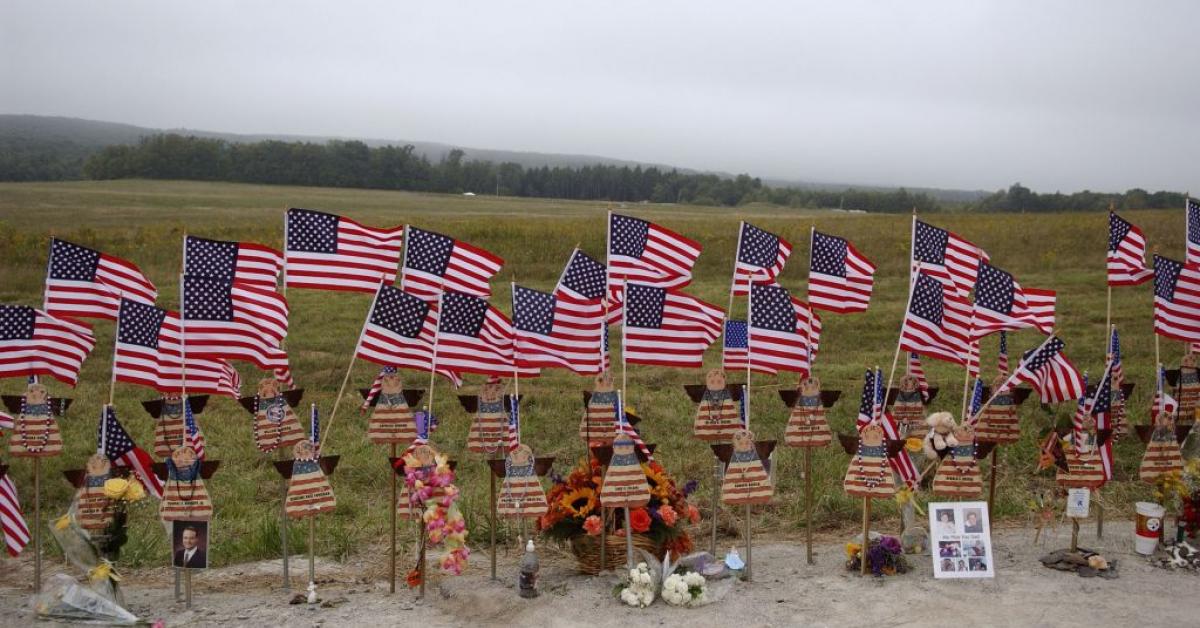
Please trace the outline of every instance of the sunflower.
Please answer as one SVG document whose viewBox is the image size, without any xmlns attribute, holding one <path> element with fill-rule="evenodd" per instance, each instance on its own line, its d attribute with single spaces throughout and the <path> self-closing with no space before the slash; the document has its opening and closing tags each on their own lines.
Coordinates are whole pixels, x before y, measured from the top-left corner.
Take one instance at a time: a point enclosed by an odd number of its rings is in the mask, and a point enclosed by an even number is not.
<svg viewBox="0 0 1200 628">
<path fill-rule="evenodd" d="M 561 498 L 559 505 L 573 517 L 580 518 L 584 518 L 594 511 L 598 505 L 598 501 L 594 490 L 590 488 L 578 488 L 568 493 Z"/>
<path fill-rule="evenodd" d="M 652 466 L 647 464 L 642 464 L 643 473 L 645 473 L 651 496 L 663 502 L 667 502 L 670 496 L 671 482 L 661 467 Z"/>
</svg>

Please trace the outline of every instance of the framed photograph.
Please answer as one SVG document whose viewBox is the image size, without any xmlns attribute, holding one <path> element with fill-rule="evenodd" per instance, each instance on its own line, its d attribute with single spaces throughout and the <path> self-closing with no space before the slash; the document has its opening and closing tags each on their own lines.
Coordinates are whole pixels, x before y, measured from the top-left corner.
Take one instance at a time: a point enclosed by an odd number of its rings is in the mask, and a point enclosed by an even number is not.
<svg viewBox="0 0 1200 628">
<path fill-rule="evenodd" d="M 186 521 L 178 520 L 172 522 L 172 565 L 177 568 L 194 569 L 207 569 L 208 565 L 209 537 L 209 521 Z"/>
<path fill-rule="evenodd" d="M 934 502 L 928 504 L 929 524 L 931 532 L 932 559 L 935 578 L 992 578 L 994 573 L 990 527 L 986 502 Z"/>
</svg>

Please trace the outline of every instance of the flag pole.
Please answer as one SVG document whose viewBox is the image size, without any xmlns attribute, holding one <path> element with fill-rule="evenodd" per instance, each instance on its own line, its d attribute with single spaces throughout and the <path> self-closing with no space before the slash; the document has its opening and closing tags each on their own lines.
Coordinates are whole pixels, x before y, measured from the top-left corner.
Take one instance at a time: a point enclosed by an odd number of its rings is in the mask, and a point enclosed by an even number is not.
<svg viewBox="0 0 1200 628">
<path fill-rule="evenodd" d="M 329 436 L 337 416 L 337 411 L 339 407 L 356 361 L 357 353 L 364 335 L 366 326 L 369 322 L 379 295 L 379 289 L 377 289 L 371 303 L 353 351 L 337 396 L 324 431 L 320 436 L 320 440 L 316 448 L 319 456 L 324 449 L 324 443 Z M 380 286 L 385 284 L 381 279 Z"/>
<path fill-rule="evenodd" d="M 910 233 L 910 277 L 908 295 L 904 312 L 904 317 L 906 318 L 912 303 L 913 294 L 918 273 L 914 272 L 915 269 L 912 262 L 912 256 L 915 251 L 915 227 L 917 219 L 915 205 L 913 209 Z M 898 341 L 889 375 L 888 385 L 885 389 L 885 407 L 887 391 L 891 389 L 900 354 L 903 335 L 903 318 L 900 337 L 898 337 Z"/>
<path fill-rule="evenodd" d="M 747 275 L 747 351 L 746 384 L 743 389 L 743 403 L 745 411 L 744 427 L 748 432 L 750 429 L 751 409 L 750 398 L 751 390 L 752 336 L 752 287 L 750 275 Z M 746 556 L 744 577 L 747 582 L 752 581 L 752 553 L 751 504 L 747 502 L 744 505 Z M 753 447 L 757 444 L 752 442 Z"/>
<path fill-rule="evenodd" d="M 443 314 L 441 310 L 442 302 L 444 291 L 439 287 L 437 302 L 438 323 L 435 327 L 435 332 L 433 344 L 432 362 L 430 371 L 429 388 L 426 407 L 427 414 L 431 417 L 433 412 L 433 405 L 437 358 L 437 351 L 440 335 L 440 324 Z"/>
</svg>

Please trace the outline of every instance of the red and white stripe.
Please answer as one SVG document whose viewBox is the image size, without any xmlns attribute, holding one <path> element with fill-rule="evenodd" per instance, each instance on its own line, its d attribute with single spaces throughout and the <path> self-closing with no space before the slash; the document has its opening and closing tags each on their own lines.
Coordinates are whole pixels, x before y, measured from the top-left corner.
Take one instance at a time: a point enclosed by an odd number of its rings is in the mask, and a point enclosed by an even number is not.
<svg viewBox="0 0 1200 628">
<path fill-rule="evenodd" d="M 394 333 L 383 327 L 372 323 L 369 316 L 363 329 L 356 351 L 357 357 L 384 366 L 430 372 L 434 363 L 434 342 L 437 331 L 437 309 L 431 306 L 416 338 L 412 338 Z M 447 379 L 457 388 L 462 382 L 461 374 L 439 365 L 435 372 Z M 362 407 L 364 412 L 372 399 L 379 393 L 383 376 L 381 372 L 374 380 L 370 391 Z"/>
<path fill-rule="evenodd" d="M 1079 371 L 1069 360 L 1063 351 L 1058 351 L 1046 365 L 1036 371 L 1030 370 L 1024 358 L 1017 370 L 1008 380 L 1002 388 L 1006 391 L 1014 380 L 1028 383 L 1038 392 L 1041 402 L 1046 404 L 1059 403 L 1079 398 L 1084 395 L 1085 384 Z"/>
<path fill-rule="evenodd" d="M 311 289 L 374 292 L 381 281 L 390 284 L 395 282 L 403 244 L 404 228 L 400 226 L 389 228 L 368 227 L 343 216 L 337 216 L 337 253 L 324 253 L 284 250 L 285 286 Z M 285 244 L 287 239 L 285 219 Z"/>
<path fill-rule="evenodd" d="M 54 279 L 47 275 L 44 296 L 44 310 L 52 316 L 67 317 L 117 319 L 121 297 L 152 305 L 157 301 L 157 288 L 142 272 L 135 263 L 100 252 L 93 281 Z M 55 249 L 51 240 L 51 256 Z"/>
<path fill-rule="evenodd" d="M 478 336 L 448 333 L 439 329 L 435 346 L 435 367 L 461 372 L 476 373 L 504 377 L 516 374 L 520 377 L 535 377 L 540 375 L 540 369 L 514 365 L 514 329 L 508 317 L 489 304 Z"/>
<path fill-rule="evenodd" d="M 747 223 L 743 220 L 740 226 L 738 242 L 738 249 L 735 253 L 735 266 L 731 286 L 731 291 L 734 296 L 749 296 L 749 290 L 748 286 L 753 283 L 777 284 L 776 279 L 782 272 L 793 250 L 793 246 L 789 242 L 775 234 L 771 234 L 778 239 L 778 248 L 775 260 L 770 267 L 763 267 L 741 261 L 740 249 L 742 240 L 741 232 L 746 228 Z"/>
<path fill-rule="evenodd" d="M 287 354 L 280 346 L 288 330 L 289 305 L 286 299 L 277 292 L 234 281 L 231 286 L 233 321 L 191 320 L 182 322 L 189 361 L 191 356 L 249 361 L 262 370 L 274 370 L 278 368 L 288 368 Z"/>
<path fill-rule="evenodd" d="M 902 448 L 897 454 L 888 458 L 889 465 L 897 473 L 908 488 L 915 491 L 920 483 L 920 473 L 906 448 Z M 883 412 L 881 422 L 886 438 L 890 440 L 900 440 L 900 434 L 895 421 L 890 412 Z"/>
<path fill-rule="evenodd" d="M 970 332 L 972 324 L 972 307 L 966 297 L 949 284 L 941 283 L 942 291 L 942 324 L 939 326 L 908 311 L 903 322 L 900 339 L 900 346 L 902 350 L 913 352 L 967 367 L 972 363 L 972 343 L 970 339 Z M 978 366 L 976 358 L 976 371 Z"/>
<path fill-rule="evenodd" d="M 864 312 L 868 309 L 872 293 L 876 266 L 856 249 L 848 240 L 844 240 L 846 245 L 845 268 L 845 277 L 813 271 L 811 263 L 808 284 L 808 300 L 813 308 L 842 314 Z"/>
<path fill-rule="evenodd" d="M 1011 311 L 1004 313 L 985 307 L 978 302 L 978 289 L 973 311 L 972 339 L 976 341 L 994 332 L 1034 328 L 1047 335 L 1053 332 L 1055 320 L 1056 292 L 1051 290 L 1031 289 L 1024 289 L 1013 279 L 1013 299 Z"/>
<path fill-rule="evenodd" d="M 649 221 L 646 242 L 640 257 L 613 254 L 610 247 L 607 260 L 609 288 L 624 281 L 633 282 L 664 288 L 680 288 L 690 284 L 692 277 L 692 269 L 702 249 L 700 243 Z M 611 243 L 612 214 L 610 214 L 608 227 L 610 231 L 609 238 Z"/>
<path fill-rule="evenodd" d="M 1110 233 L 1116 220 L 1129 225 L 1129 230 L 1119 242 L 1114 250 L 1106 250 L 1107 274 L 1107 282 L 1109 286 L 1124 286 L 1141 284 L 1153 276 L 1153 271 L 1147 268 L 1145 261 L 1146 249 L 1146 239 L 1141 229 L 1117 215 L 1110 212 Z"/>
<path fill-rule="evenodd" d="M 929 387 L 924 370 L 919 357 L 918 353 L 908 352 L 907 372 L 917 378 L 919 390 L 923 399 L 927 400 L 929 393 Z"/>
<path fill-rule="evenodd" d="M 0 528 L 2 528 L 6 550 L 10 556 L 14 557 L 18 556 L 31 539 L 30 532 L 23 515 L 15 485 L 10 476 L 6 475 L 0 479 Z"/>
<path fill-rule="evenodd" d="M 427 301 L 436 301 L 441 291 L 455 291 L 483 298 L 491 297 L 490 279 L 499 272 L 503 265 L 503 259 L 483 249 L 455 239 L 445 273 L 441 275 L 411 268 L 406 263 L 402 271 L 401 287 L 406 291 Z M 406 249 L 405 256 L 410 255 L 410 251 Z"/>
<path fill-rule="evenodd" d="M 0 341 L 0 378 L 33 375 L 49 375 L 62 382 L 72 386 L 76 385 L 82 364 L 95 346 L 95 338 L 89 327 L 83 324 L 54 317 L 40 310 L 34 310 L 36 314 L 32 340 L 18 339 Z"/>
<path fill-rule="evenodd" d="M 702 368 L 704 351 L 721 335 L 724 310 L 680 291 L 667 289 L 663 305 L 662 326 L 658 328 L 645 328 L 623 325 L 622 338 L 623 361 L 631 363 L 687 368 Z"/>
<path fill-rule="evenodd" d="M 822 327 L 820 317 L 802 300 L 790 297 L 795 313 L 795 333 L 779 332 L 750 325 L 748 335 L 750 368 L 760 372 L 774 373 L 780 371 L 798 372 L 803 377 L 807 377 L 811 370 L 813 360 L 819 348 L 819 340 Z"/>
<path fill-rule="evenodd" d="M 188 393 L 225 395 L 237 398 L 240 393 L 240 374 L 227 360 L 187 356 L 185 370 L 179 312 L 166 311 L 158 336 L 158 348 L 154 349 L 137 344 L 121 342 L 119 328 L 116 334 L 112 376 L 118 381 L 150 387 L 165 393 L 176 393 L 186 389 Z M 183 380 L 186 373 L 186 387 Z"/>
<path fill-rule="evenodd" d="M 582 375 L 594 375 L 602 370 L 604 311 L 600 299 L 580 299 L 568 296 L 565 292 L 559 292 L 556 296 L 551 334 L 547 335 L 514 328 L 515 355 L 518 366 L 533 368 L 565 368 Z"/>
<path fill-rule="evenodd" d="M 1176 283 L 1170 297 L 1160 296 L 1158 283 L 1160 279 L 1156 277 L 1154 305 L 1154 332 L 1161 336 L 1187 342 L 1200 342 L 1200 266 L 1182 264 Z M 1155 266 L 1179 263 L 1155 254 Z"/>
</svg>

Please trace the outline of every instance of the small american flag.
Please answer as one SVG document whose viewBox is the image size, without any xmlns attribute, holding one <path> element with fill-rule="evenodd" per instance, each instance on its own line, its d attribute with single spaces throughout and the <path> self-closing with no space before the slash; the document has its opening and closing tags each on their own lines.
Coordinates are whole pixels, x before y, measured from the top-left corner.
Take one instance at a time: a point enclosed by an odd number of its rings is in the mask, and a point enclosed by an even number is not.
<svg viewBox="0 0 1200 628">
<path fill-rule="evenodd" d="M 286 299 L 276 292 L 240 282 L 184 275 L 182 279 L 181 296 L 185 349 L 188 356 L 249 361 L 264 371 L 288 367 L 287 354 L 279 346 L 287 333 L 289 308 Z"/>
<path fill-rule="evenodd" d="M 1164 391 L 1165 370 L 1160 367 L 1157 369 L 1156 386 L 1155 393 L 1152 401 L 1150 414 L 1152 421 L 1158 418 L 1159 415 L 1165 413 L 1165 416 L 1174 416 L 1178 406 L 1177 401 L 1168 393 Z"/>
<path fill-rule="evenodd" d="M 967 366 L 970 361 L 970 303 L 952 287 L 921 271 L 914 285 L 910 303 L 901 330 L 901 349 L 957 364 Z"/>
<path fill-rule="evenodd" d="M 396 227 L 385 229 L 368 227 L 345 217 L 312 210 L 294 208 L 287 211 L 285 223 L 285 283 L 287 287 L 327 290 L 374 292 L 381 281 L 389 284 L 394 283 L 403 243 L 404 227 Z"/>
<path fill-rule="evenodd" d="M 776 279 L 781 273 L 792 251 L 792 245 L 780 237 L 743 221 L 740 227 L 731 291 L 734 296 L 744 296 L 749 294 L 748 284 L 761 284 L 776 285 Z"/>
<path fill-rule="evenodd" d="M 1022 288 L 1011 274 L 987 263 L 982 263 L 979 268 L 975 288 L 974 321 L 972 336 L 975 341 L 997 331 L 1035 328 L 1048 335 L 1054 330 L 1056 295 L 1055 291 Z"/>
<path fill-rule="evenodd" d="M 982 411 L 984 400 L 984 386 L 982 380 L 977 378 L 974 382 L 970 399 L 968 418 L 975 419 L 970 422 L 974 423 Z"/>
<path fill-rule="evenodd" d="M 0 305 L 0 378 L 33 375 L 49 375 L 71 386 L 76 384 L 82 364 L 95 346 L 95 337 L 86 325 L 55 317 L 33 307 L 14 305 Z"/>
<path fill-rule="evenodd" d="M 907 369 L 909 373 L 917 379 L 919 389 L 923 402 L 928 403 L 929 399 L 929 387 L 926 376 L 921 363 L 919 354 L 914 352 L 908 352 L 908 358 Z"/>
<path fill-rule="evenodd" d="M 1112 376 L 1116 389 L 1120 395 L 1120 386 L 1124 380 L 1122 357 L 1119 335 L 1117 329 L 1114 324 L 1110 336 L 1109 354 L 1112 365 Z"/>
<path fill-rule="evenodd" d="M 987 253 L 979 247 L 955 234 L 914 219 L 914 241 L 912 247 L 912 260 L 913 272 L 923 272 L 945 283 L 954 286 L 959 294 L 966 297 L 975 283 L 979 264 L 989 261 Z"/>
<path fill-rule="evenodd" d="M 876 404 L 878 383 L 877 385 L 875 370 L 867 369 L 864 376 L 864 380 L 856 422 L 858 431 L 860 431 L 875 420 L 878 414 L 879 409 Z"/>
<path fill-rule="evenodd" d="M 124 299 L 118 315 L 113 364 L 113 376 L 118 381 L 151 387 L 162 392 L 180 392 L 186 388 L 189 392 L 227 395 L 236 398 L 240 390 L 240 376 L 234 367 L 224 359 L 209 359 L 188 355 L 185 370 L 179 313 Z M 187 384 L 182 381 L 186 370 Z"/>
<path fill-rule="evenodd" d="M 18 556 L 26 545 L 30 542 L 31 536 L 21 508 L 17 490 L 11 476 L 7 474 L 0 478 L 0 529 L 2 529 L 4 541 L 7 553 L 13 557 Z"/>
<path fill-rule="evenodd" d="M 43 308 L 49 315 L 61 317 L 100 318 L 116 320 L 121 297 L 149 304 L 156 303 L 157 289 L 135 264 L 126 260 L 59 239 L 51 239 Z"/>
<path fill-rule="evenodd" d="M 868 308 L 872 292 L 876 266 L 860 253 L 845 239 L 813 231 L 808 290 L 808 299 L 813 308 L 840 313 L 850 313 L 865 312 Z"/>
<path fill-rule="evenodd" d="M 1059 403 L 1083 397 L 1085 389 L 1085 383 L 1079 371 L 1066 357 L 1062 340 L 1052 335 L 1038 348 L 1028 351 L 1023 355 L 1017 370 L 995 394 L 999 394 L 1010 388 L 1014 380 L 1026 382 L 1038 393 L 1042 403 Z"/>
<path fill-rule="evenodd" d="M 622 391 L 618 391 L 617 398 L 617 415 L 618 419 L 616 427 L 617 432 L 628 435 L 648 460 L 653 460 L 652 453 L 643 440 L 638 431 L 629 421 L 625 411 Z"/>
<path fill-rule="evenodd" d="M 1097 386 L 1090 408 L 1090 414 L 1095 417 L 1097 429 L 1112 429 L 1111 407 L 1112 389 L 1112 363 L 1110 362 Z"/>
<path fill-rule="evenodd" d="M 321 441 L 320 424 L 318 407 L 316 403 L 310 403 L 310 442 L 317 446 Z"/>
<path fill-rule="evenodd" d="M 102 410 L 101 422 L 98 431 L 98 451 L 110 459 L 114 465 L 130 468 L 149 493 L 161 500 L 163 493 L 163 482 L 153 471 L 153 461 L 150 455 L 136 445 L 119 422 L 113 407 L 106 404 Z"/>
<path fill-rule="evenodd" d="M 520 429 L 519 400 L 517 395 L 508 395 L 508 419 L 507 444 L 509 453 L 514 451 L 520 446 Z"/>
<path fill-rule="evenodd" d="M 1200 265 L 1200 202 L 1191 198 L 1187 198 L 1185 203 L 1186 211 L 1186 241 L 1187 239 L 1185 261 L 1189 264 Z"/>
<path fill-rule="evenodd" d="M 206 441 L 203 433 L 198 426 L 190 401 L 185 397 L 183 401 L 185 420 L 185 428 L 189 444 L 195 452 L 198 459 L 203 460 L 206 458 Z"/>
<path fill-rule="evenodd" d="M 539 375 L 538 369 L 518 366 L 514 363 L 514 331 L 512 323 L 505 315 L 482 298 L 451 291 L 442 294 L 440 318 L 435 346 L 435 365 L 459 372 L 469 372 L 502 377 L 514 374 L 526 377 Z"/>
<path fill-rule="evenodd" d="M 184 252 L 184 274 L 238 281 L 275 290 L 284 261 L 283 254 L 279 251 L 256 243 L 212 240 L 188 235 L 185 239 Z"/>
<path fill-rule="evenodd" d="M 627 299 L 622 337 L 624 361 L 632 363 L 690 368 L 701 368 L 705 351 L 721 333 L 724 313 L 721 309 L 680 291 L 632 283 L 626 289 Z"/>
<path fill-rule="evenodd" d="M 1141 230 L 1118 215 L 1110 211 L 1109 218 L 1109 239 L 1107 253 L 1107 282 L 1109 286 L 1137 285 L 1149 280 L 1153 273 L 1145 264 L 1146 240 Z"/>
<path fill-rule="evenodd" d="M 750 295 L 749 356 L 751 367 L 764 372 L 779 371 L 797 372 L 806 378 L 811 368 L 811 359 L 816 353 L 816 339 L 820 336 L 821 325 L 819 319 L 806 303 L 795 298 L 783 287 L 758 284 L 753 284 Z"/>
<path fill-rule="evenodd" d="M 882 371 L 867 369 L 865 376 L 856 425 L 859 432 L 872 423 L 878 421 L 887 439 L 899 440 L 899 432 L 891 415 L 883 410 L 884 396 Z M 897 455 L 888 457 L 889 465 L 902 479 L 908 487 L 914 488 L 919 484 L 920 476 L 913 461 L 906 450 L 902 449 Z"/>
<path fill-rule="evenodd" d="M 692 278 L 692 269 L 702 249 L 700 244 L 668 229 L 647 221 L 610 212 L 608 228 L 608 277 L 610 287 L 617 287 L 624 282 L 636 282 L 644 285 L 662 288 L 679 288 L 688 285 Z"/>
<path fill-rule="evenodd" d="M 604 314 L 601 299 L 579 299 L 563 293 L 551 294 L 512 284 L 512 301 L 515 353 L 518 365 L 525 367 L 565 368 L 582 375 L 596 374 L 602 370 Z"/>
<path fill-rule="evenodd" d="M 1155 254 L 1154 259 L 1154 330 L 1157 335 L 1187 342 L 1200 342 L 1200 267 L 1181 263 Z"/>
<path fill-rule="evenodd" d="M 1001 331 L 999 337 L 999 346 L 997 360 L 997 369 L 1000 374 L 1007 374 L 1009 369 L 1008 353 L 1007 332 L 1005 331 Z"/>
<path fill-rule="evenodd" d="M 745 371 L 747 367 L 748 331 L 748 323 L 743 320 L 725 320 L 722 353 L 722 369 L 733 371 Z M 769 374 L 776 374 L 776 370 L 763 370 Z"/>
<path fill-rule="evenodd" d="M 357 357 L 384 366 L 372 387 L 372 393 L 364 403 L 368 405 L 373 394 L 377 394 L 381 379 L 388 369 L 396 367 L 429 372 L 433 368 L 434 348 L 437 324 L 437 313 L 431 304 L 394 286 L 380 284 L 369 315 L 362 331 L 356 353 Z M 438 368 L 436 372 L 451 381 L 456 387 L 461 384 L 461 377 L 450 369 Z"/>
<path fill-rule="evenodd" d="M 405 251 L 401 286 L 410 293 L 430 301 L 436 301 L 441 291 L 451 291 L 482 298 L 491 296 L 490 279 L 503 267 L 503 260 L 490 252 L 444 235 L 409 226 L 408 241 Z"/>
</svg>

